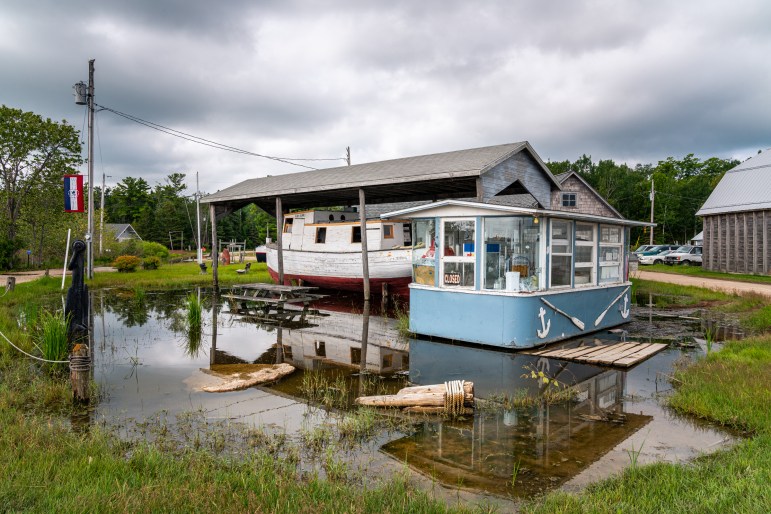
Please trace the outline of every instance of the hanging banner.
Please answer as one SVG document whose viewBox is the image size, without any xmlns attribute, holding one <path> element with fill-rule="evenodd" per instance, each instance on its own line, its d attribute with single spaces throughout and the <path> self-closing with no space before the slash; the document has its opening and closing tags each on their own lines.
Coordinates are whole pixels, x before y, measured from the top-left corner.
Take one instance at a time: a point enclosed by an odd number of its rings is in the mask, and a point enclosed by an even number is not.
<svg viewBox="0 0 771 514">
<path fill-rule="evenodd" d="M 64 192 L 65 212 L 84 212 L 83 175 L 64 175 Z"/>
</svg>

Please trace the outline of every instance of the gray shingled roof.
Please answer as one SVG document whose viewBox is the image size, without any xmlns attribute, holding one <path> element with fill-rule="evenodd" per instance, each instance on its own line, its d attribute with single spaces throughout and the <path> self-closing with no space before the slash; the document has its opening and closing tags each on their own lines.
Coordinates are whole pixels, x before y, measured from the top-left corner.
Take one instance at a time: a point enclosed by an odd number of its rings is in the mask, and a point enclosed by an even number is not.
<svg viewBox="0 0 771 514">
<path fill-rule="evenodd" d="M 771 209 L 771 151 L 767 150 L 740 164 L 726 173 L 696 215 L 704 216 L 735 212 Z"/>
<path fill-rule="evenodd" d="M 541 166 L 549 180 L 559 187 L 546 167 L 527 141 L 508 144 L 434 154 L 289 174 L 250 179 L 202 198 L 201 203 L 214 204 L 223 208 L 235 209 L 252 202 L 270 212 L 277 197 L 282 197 L 284 208 L 299 208 L 326 205 L 349 205 L 358 203 L 358 188 L 366 188 L 368 204 L 403 201 L 417 201 L 464 197 L 476 194 L 476 181 L 482 174 L 515 154 L 525 151 Z"/>
<path fill-rule="evenodd" d="M 366 216 L 368 219 L 379 218 L 382 214 L 420 206 L 427 205 L 435 202 L 429 201 L 418 201 L 414 202 L 407 202 L 387 203 L 372 205 L 366 204 Z M 494 197 L 485 203 L 496 205 L 502 205 L 511 207 L 530 208 L 538 208 L 538 202 L 531 194 L 518 194 L 516 195 L 504 195 Z M 461 198 L 458 200 L 473 202 L 477 201 L 476 198 Z"/>
</svg>

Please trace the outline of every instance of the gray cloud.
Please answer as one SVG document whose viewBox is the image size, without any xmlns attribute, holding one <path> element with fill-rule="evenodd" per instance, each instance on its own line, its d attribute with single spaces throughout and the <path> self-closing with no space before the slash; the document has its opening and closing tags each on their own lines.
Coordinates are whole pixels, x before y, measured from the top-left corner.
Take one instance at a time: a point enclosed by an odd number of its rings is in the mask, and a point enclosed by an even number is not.
<svg viewBox="0 0 771 514">
<path fill-rule="evenodd" d="M 595 158 L 645 163 L 688 154 L 744 158 L 771 144 L 771 107 L 766 100 L 771 80 L 764 64 L 771 51 L 771 4 L 758 0 L 735 1 L 729 9 L 717 2 L 519 2 L 401 1 L 382 3 L 348 1 L 318 3 L 274 1 L 213 3 L 200 1 L 6 2 L 0 25 L 0 102 L 82 127 L 83 109 L 73 104 L 71 85 L 87 78 L 87 59 L 96 58 L 96 100 L 99 104 L 205 138 L 265 154 L 290 157 L 342 157 L 350 144 L 354 163 L 528 139 L 546 160 L 574 159 L 586 152 Z M 113 184 L 127 176 L 141 176 L 154 184 L 171 172 L 200 172 L 202 188 L 210 192 L 250 177 L 298 171 L 292 166 L 216 150 L 168 136 L 102 111 L 98 115 L 97 174 L 108 173 Z"/>
</svg>

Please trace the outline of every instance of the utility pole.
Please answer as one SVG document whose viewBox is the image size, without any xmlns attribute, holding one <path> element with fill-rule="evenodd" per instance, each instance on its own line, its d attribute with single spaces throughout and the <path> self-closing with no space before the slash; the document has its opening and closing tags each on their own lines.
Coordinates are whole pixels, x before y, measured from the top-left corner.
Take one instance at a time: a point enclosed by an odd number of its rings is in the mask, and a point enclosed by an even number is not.
<svg viewBox="0 0 771 514">
<path fill-rule="evenodd" d="M 198 172 L 196 172 L 196 203 L 197 225 L 197 258 L 199 265 L 203 262 L 202 252 L 201 235 L 200 210 L 200 206 L 199 202 L 200 198 L 199 187 L 199 183 Z"/>
<path fill-rule="evenodd" d="M 651 204 L 650 221 L 652 225 L 654 221 L 654 207 L 655 197 L 654 182 L 652 178 L 651 183 L 651 187 L 650 198 Z M 654 237 L 654 228 L 651 224 L 650 231 L 650 242 L 649 244 L 653 245 Z"/>
<path fill-rule="evenodd" d="M 350 146 L 346 147 L 346 157 L 347 165 L 350 166 L 351 166 L 351 161 Z"/>
<path fill-rule="evenodd" d="M 102 250 L 104 222 L 105 198 L 105 182 L 106 176 L 103 171 L 103 179 L 101 192 L 100 211 L 100 229 L 99 248 L 99 252 L 100 258 L 102 255 Z"/>
<path fill-rule="evenodd" d="M 93 280 L 93 262 L 94 258 L 93 253 L 94 213 L 93 180 L 94 181 L 93 165 L 94 159 L 94 136 L 93 132 L 94 118 L 94 65 L 95 59 L 90 59 L 89 64 L 88 107 L 88 133 L 89 131 L 88 146 L 88 224 L 86 236 L 87 252 L 87 277 Z"/>
</svg>

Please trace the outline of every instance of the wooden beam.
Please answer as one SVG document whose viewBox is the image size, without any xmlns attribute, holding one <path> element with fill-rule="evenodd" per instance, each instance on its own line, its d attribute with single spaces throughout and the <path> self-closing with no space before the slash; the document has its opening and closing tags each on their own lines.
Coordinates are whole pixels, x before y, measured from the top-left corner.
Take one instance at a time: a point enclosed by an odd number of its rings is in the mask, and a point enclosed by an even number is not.
<svg viewBox="0 0 771 514">
<path fill-rule="evenodd" d="M 279 196 L 276 197 L 276 211 L 277 233 L 277 239 L 278 281 L 280 285 L 284 284 L 283 250 L 283 226 L 284 222 L 282 202 L 282 198 Z"/>
<path fill-rule="evenodd" d="M 362 253 L 363 288 L 364 300 L 368 302 L 370 299 L 370 287 L 368 261 L 367 237 L 366 222 L 366 209 L 365 192 L 363 188 L 359 188 L 359 204 L 360 222 Z"/>
<path fill-rule="evenodd" d="M 211 251 L 212 261 L 212 267 L 213 285 L 216 290 L 218 287 L 218 270 L 219 248 L 217 233 L 216 205 L 212 203 L 210 206 L 210 215 L 212 226 L 211 230 L 212 238 L 212 247 Z"/>
</svg>

